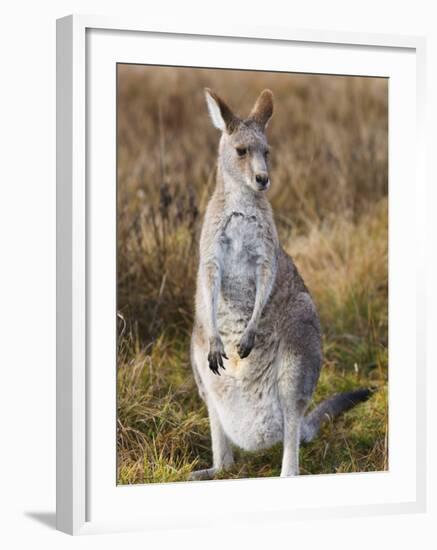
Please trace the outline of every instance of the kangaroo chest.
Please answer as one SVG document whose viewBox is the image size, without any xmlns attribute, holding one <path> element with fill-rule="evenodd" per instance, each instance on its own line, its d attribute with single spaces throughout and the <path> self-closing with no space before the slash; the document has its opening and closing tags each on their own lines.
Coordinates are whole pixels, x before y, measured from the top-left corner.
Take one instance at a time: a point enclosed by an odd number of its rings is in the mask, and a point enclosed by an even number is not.
<svg viewBox="0 0 437 550">
<path fill-rule="evenodd" d="M 235 298 L 238 302 L 240 293 L 244 292 L 250 295 L 254 293 L 255 287 L 256 264 L 259 258 L 265 255 L 265 248 L 262 235 L 262 225 L 255 214 L 247 214 L 236 211 L 230 214 L 221 232 L 220 243 L 222 254 L 222 290 L 227 298 Z"/>
<path fill-rule="evenodd" d="M 244 330 L 252 314 L 255 302 L 256 290 L 256 276 L 257 264 L 261 258 L 267 259 L 268 253 L 264 236 L 265 228 L 259 215 L 254 212 L 245 212 L 233 211 L 227 218 L 220 235 L 221 260 L 222 264 L 220 297 L 218 305 L 217 319 L 220 333 L 226 344 L 236 344 Z"/>
</svg>

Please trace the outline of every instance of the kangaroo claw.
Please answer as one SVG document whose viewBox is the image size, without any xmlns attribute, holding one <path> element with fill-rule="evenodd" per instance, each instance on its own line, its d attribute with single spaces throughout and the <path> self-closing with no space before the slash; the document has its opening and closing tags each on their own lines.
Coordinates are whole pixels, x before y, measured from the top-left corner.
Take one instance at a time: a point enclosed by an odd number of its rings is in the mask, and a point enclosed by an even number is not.
<svg viewBox="0 0 437 550">
<path fill-rule="evenodd" d="M 241 359 L 248 357 L 254 346 L 255 340 L 255 331 L 249 328 L 243 335 L 238 346 L 237 350 L 239 355 Z"/>
<path fill-rule="evenodd" d="M 219 368 L 226 370 L 224 365 L 223 362 L 223 357 L 228 358 L 222 354 L 218 351 L 214 352 L 209 352 L 208 357 L 209 367 L 213 373 L 220 376 L 220 373 Z"/>
<path fill-rule="evenodd" d="M 228 359 L 224 351 L 223 343 L 219 338 L 211 343 L 210 351 L 208 355 L 208 359 L 209 367 L 213 373 L 220 376 L 220 368 L 224 370 L 226 369 L 223 363 L 223 358 Z"/>
</svg>

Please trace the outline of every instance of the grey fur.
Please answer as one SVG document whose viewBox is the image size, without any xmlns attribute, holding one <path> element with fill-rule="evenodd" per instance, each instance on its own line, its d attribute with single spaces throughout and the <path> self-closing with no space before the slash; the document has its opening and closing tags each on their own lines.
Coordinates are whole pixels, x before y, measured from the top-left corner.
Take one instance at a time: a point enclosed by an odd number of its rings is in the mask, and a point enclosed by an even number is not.
<svg viewBox="0 0 437 550">
<path fill-rule="evenodd" d="M 213 452 L 213 467 L 193 474 L 193 479 L 210 478 L 219 470 L 233 464 L 232 443 L 250 451 L 265 448 L 282 440 L 284 447 L 281 476 L 298 475 L 299 442 L 312 440 L 326 413 L 335 415 L 349 407 L 350 399 L 336 397 L 321 405 L 304 420 L 304 415 L 318 381 L 322 360 L 321 332 L 319 318 L 311 296 L 293 262 L 280 245 L 270 205 L 264 192 L 270 184 L 267 159 L 268 145 L 264 130 L 273 112 L 272 93 L 265 90 L 259 97 L 247 120 L 239 119 L 217 95 L 207 89 L 206 94 L 208 106 L 214 125 L 222 131 L 219 149 L 217 184 L 206 211 L 200 242 L 200 257 L 196 295 L 196 310 L 191 349 L 192 366 L 201 397 L 205 400 L 209 412 Z"/>
</svg>

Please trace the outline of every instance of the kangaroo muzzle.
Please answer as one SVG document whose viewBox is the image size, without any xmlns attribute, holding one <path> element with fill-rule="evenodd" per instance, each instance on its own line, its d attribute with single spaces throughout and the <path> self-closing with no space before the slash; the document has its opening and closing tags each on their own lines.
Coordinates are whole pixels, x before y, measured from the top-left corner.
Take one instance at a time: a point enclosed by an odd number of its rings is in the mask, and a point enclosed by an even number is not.
<svg viewBox="0 0 437 550">
<path fill-rule="evenodd" d="M 256 182 L 259 189 L 260 190 L 264 190 L 268 188 L 269 184 L 269 177 L 267 173 L 257 173 L 255 177 Z"/>
</svg>

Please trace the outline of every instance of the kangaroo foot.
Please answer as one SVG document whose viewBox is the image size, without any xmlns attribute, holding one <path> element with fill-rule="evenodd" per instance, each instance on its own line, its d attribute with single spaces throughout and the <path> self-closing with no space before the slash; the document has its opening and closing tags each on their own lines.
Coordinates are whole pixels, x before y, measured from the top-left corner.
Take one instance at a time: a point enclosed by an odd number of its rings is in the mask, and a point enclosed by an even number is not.
<svg viewBox="0 0 437 550">
<path fill-rule="evenodd" d="M 199 470 L 193 472 L 189 475 L 188 480 L 192 481 L 201 480 L 210 480 L 214 479 L 214 477 L 218 470 L 218 469 L 213 467 L 211 468 L 210 468 Z"/>
</svg>

